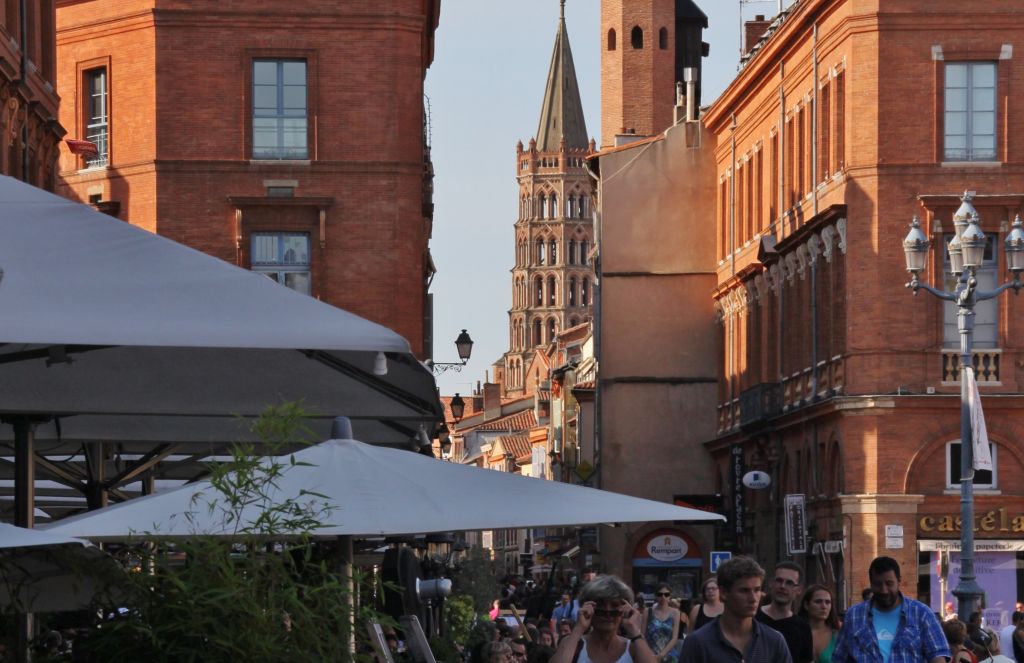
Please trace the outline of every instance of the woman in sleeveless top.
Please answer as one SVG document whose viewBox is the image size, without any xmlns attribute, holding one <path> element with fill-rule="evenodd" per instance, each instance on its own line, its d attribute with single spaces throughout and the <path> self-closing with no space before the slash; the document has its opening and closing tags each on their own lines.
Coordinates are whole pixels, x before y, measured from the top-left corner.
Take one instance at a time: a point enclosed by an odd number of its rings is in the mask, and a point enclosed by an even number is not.
<svg viewBox="0 0 1024 663">
<path fill-rule="evenodd" d="M 832 655 L 840 628 L 840 624 L 835 612 L 834 600 L 831 591 L 823 585 L 812 585 L 805 592 L 801 600 L 798 614 L 809 622 L 811 628 L 815 663 L 832 663 Z"/>
<path fill-rule="evenodd" d="M 579 599 L 581 604 L 575 624 L 570 634 L 560 640 L 557 650 L 548 663 L 657 663 L 657 659 L 644 639 L 642 631 L 642 614 L 632 608 L 634 597 L 632 590 L 616 576 L 601 575 L 585 585 L 582 589 Z"/>
<path fill-rule="evenodd" d="M 665 663 L 678 663 L 678 657 L 675 646 L 678 641 L 680 622 L 680 614 L 679 610 L 670 605 L 671 589 L 667 584 L 660 584 L 656 590 L 655 595 L 655 603 L 649 610 L 645 611 L 645 620 L 644 633 L 648 644 L 659 660 Z"/>
<path fill-rule="evenodd" d="M 701 586 L 702 603 L 698 603 L 691 611 L 688 627 L 688 634 L 696 631 L 719 616 L 724 611 L 724 605 L 721 601 L 717 580 L 715 576 L 710 576 Z"/>
</svg>

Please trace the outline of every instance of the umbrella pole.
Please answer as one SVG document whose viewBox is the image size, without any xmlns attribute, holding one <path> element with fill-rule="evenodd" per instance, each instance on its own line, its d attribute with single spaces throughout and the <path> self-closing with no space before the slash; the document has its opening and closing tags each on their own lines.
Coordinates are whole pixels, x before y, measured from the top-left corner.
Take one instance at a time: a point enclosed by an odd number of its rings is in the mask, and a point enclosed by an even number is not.
<svg viewBox="0 0 1024 663">
<path fill-rule="evenodd" d="M 349 643 L 349 661 L 354 660 L 356 650 L 355 637 L 356 604 L 353 562 L 354 558 L 353 547 L 353 538 L 349 535 L 338 536 L 336 544 L 337 559 L 345 593 L 343 599 L 346 605 L 343 611 L 344 619 L 342 626 L 342 637 Z"/>
<path fill-rule="evenodd" d="M 37 422 L 25 417 L 19 417 L 11 422 L 13 426 L 15 446 L 15 503 L 14 524 L 21 527 L 34 528 L 34 471 L 35 467 L 34 446 L 34 435 Z M 16 613 L 15 618 L 15 637 L 16 661 L 25 662 L 30 661 L 30 647 L 34 624 L 33 614 L 29 613 Z"/>
</svg>

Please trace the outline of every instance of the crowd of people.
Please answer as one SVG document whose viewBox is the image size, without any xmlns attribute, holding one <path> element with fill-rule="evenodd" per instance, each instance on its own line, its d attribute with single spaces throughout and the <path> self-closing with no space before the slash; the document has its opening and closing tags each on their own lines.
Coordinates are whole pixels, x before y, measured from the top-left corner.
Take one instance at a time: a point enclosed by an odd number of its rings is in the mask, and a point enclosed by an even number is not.
<svg viewBox="0 0 1024 663">
<path fill-rule="evenodd" d="M 780 562 L 769 575 L 755 560 L 740 555 L 721 564 L 716 575 L 704 580 L 696 605 L 674 598 L 669 584 L 656 586 L 650 603 L 616 576 L 592 574 L 576 595 L 567 589 L 550 612 L 509 623 L 502 615 L 499 602 L 495 602 L 493 637 L 473 650 L 470 663 L 769 663 L 1024 663 L 1024 606 L 1018 603 L 1010 624 L 999 632 L 984 627 L 980 613 L 971 614 L 965 623 L 952 613 L 944 619 L 926 605 L 902 594 L 900 564 L 890 557 L 877 557 L 868 568 L 870 587 L 863 591 L 861 600 L 840 616 L 832 590 L 821 584 L 804 585 L 803 569 L 793 562 Z"/>
</svg>

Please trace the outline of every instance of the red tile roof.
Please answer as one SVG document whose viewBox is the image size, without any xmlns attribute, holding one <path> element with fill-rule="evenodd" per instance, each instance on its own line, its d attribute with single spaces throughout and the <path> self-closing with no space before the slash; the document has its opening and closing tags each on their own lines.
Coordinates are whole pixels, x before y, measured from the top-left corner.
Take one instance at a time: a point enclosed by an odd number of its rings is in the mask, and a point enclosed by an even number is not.
<svg viewBox="0 0 1024 663">
<path fill-rule="evenodd" d="M 596 380 L 588 380 L 586 381 L 577 383 L 573 387 L 573 389 L 586 390 L 591 390 L 595 389 L 596 385 Z"/>
<path fill-rule="evenodd" d="M 528 435 L 507 435 L 498 437 L 503 448 L 506 453 L 511 453 L 517 461 L 528 460 L 532 457 L 532 447 L 530 443 Z"/>
<path fill-rule="evenodd" d="M 533 409 L 528 409 L 485 422 L 475 427 L 475 430 L 491 431 L 502 430 L 527 430 L 535 426 L 537 422 Z"/>
</svg>

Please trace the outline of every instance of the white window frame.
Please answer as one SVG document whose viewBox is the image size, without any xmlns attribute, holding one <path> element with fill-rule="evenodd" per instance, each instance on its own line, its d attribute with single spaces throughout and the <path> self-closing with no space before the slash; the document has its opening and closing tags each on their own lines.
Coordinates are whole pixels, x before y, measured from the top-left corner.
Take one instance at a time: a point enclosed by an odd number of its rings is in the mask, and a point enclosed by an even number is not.
<svg viewBox="0 0 1024 663">
<path fill-rule="evenodd" d="M 311 242 L 309 233 L 298 232 L 272 231 L 252 232 L 250 238 L 251 256 L 251 271 L 264 275 L 285 287 L 289 287 L 287 281 L 287 274 L 305 274 L 309 292 L 297 289 L 294 290 L 302 294 L 312 295 L 313 288 Z M 280 241 L 286 238 L 301 237 L 306 241 L 306 262 L 287 262 L 283 260 L 271 262 L 257 262 L 255 245 L 259 238 L 275 237 Z"/>
<path fill-rule="evenodd" d="M 952 477 L 953 466 L 952 461 L 954 450 L 959 458 L 961 439 L 955 439 L 947 442 L 945 447 L 946 491 L 958 492 L 960 488 L 960 477 Z M 974 488 L 979 491 L 995 492 L 999 490 L 998 473 L 998 445 L 991 441 L 989 443 L 993 466 L 991 483 L 978 483 L 976 470 Z"/>
<path fill-rule="evenodd" d="M 994 162 L 998 160 L 998 63 L 990 61 L 954 61 L 945 64 L 943 107 L 944 116 L 943 159 L 948 162 Z M 975 86 L 975 80 L 982 67 L 991 68 L 992 76 L 991 99 L 987 99 L 987 94 L 981 95 L 990 88 Z M 950 70 L 954 67 L 963 67 L 965 72 L 963 87 L 950 87 Z M 992 134 L 983 134 L 976 131 L 976 125 L 981 123 L 982 116 L 991 113 Z M 964 125 L 964 133 L 950 134 L 950 128 L 957 115 L 963 115 Z M 974 140 L 991 135 L 992 148 L 977 148 Z M 949 138 L 963 136 L 964 147 L 949 148 Z M 962 103 L 951 109 L 951 95 L 959 94 L 961 90 L 963 95 Z M 978 107 L 991 105 L 991 110 Z M 980 151 L 980 157 L 974 152 Z"/>
</svg>

